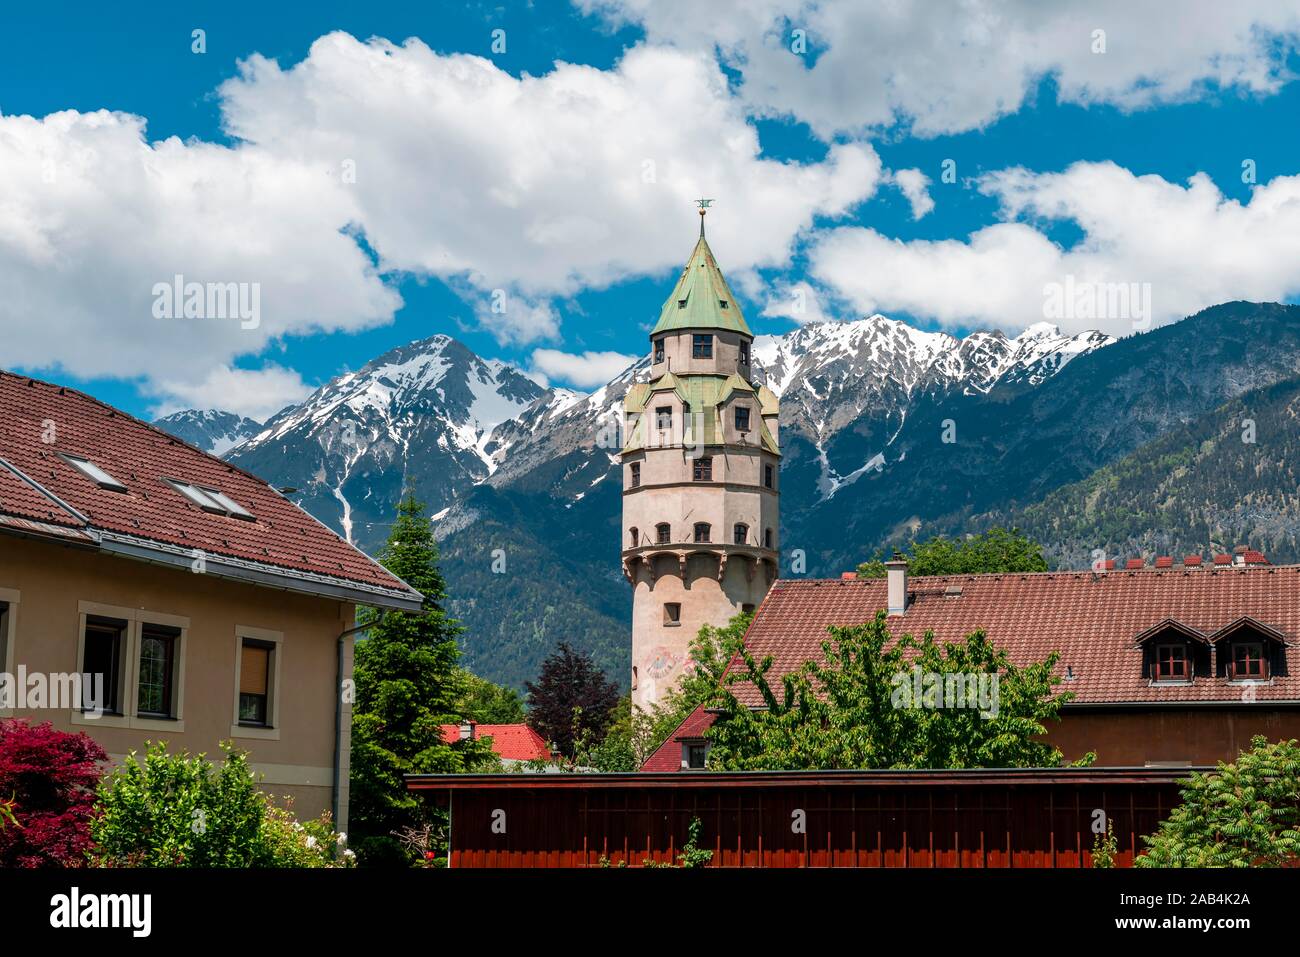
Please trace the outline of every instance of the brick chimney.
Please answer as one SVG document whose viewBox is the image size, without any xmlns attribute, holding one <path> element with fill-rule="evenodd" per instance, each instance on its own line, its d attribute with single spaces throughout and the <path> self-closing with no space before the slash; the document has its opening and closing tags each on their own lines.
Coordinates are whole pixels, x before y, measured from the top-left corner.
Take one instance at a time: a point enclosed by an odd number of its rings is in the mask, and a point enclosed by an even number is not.
<svg viewBox="0 0 1300 957">
<path fill-rule="evenodd" d="M 885 564 L 887 576 L 888 616 L 901 616 L 906 613 L 908 588 L 908 563 L 906 559 L 901 553 L 896 551 L 892 559 Z"/>
</svg>

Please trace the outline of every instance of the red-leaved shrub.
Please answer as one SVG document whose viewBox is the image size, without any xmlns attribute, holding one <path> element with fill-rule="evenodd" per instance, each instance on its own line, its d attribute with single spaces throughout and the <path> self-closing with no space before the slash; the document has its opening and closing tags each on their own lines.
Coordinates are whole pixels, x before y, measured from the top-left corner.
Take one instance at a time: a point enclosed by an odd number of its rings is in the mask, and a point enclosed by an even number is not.
<svg viewBox="0 0 1300 957">
<path fill-rule="evenodd" d="M 83 866 L 91 843 L 89 824 L 96 798 L 96 789 L 101 773 L 100 763 L 108 759 L 102 748 L 84 733 L 73 734 L 56 730 L 48 723 L 33 726 L 22 719 L 0 721 L 0 800 L 13 801 L 14 822 L 0 827 L 0 867 Z"/>
</svg>

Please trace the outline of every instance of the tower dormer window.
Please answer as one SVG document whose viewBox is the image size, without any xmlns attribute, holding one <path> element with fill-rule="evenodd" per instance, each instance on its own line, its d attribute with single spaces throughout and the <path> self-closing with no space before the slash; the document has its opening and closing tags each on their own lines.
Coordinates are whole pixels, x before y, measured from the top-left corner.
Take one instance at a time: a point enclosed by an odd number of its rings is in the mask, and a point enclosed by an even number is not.
<svg viewBox="0 0 1300 957">
<path fill-rule="evenodd" d="M 735 426 L 738 432 L 747 432 L 750 430 L 750 408 L 747 406 L 737 406 L 735 409 Z"/>
<path fill-rule="evenodd" d="M 672 428 L 672 417 L 673 415 L 671 407 L 657 407 L 655 411 L 656 425 L 656 429 L 661 430 L 668 430 Z"/>
<path fill-rule="evenodd" d="M 713 336 L 710 334 L 693 334 L 692 339 L 692 357 L 698 359 L 711 359 L 713 356 Z"/>
<path fill-rule="evenodd" d="M 630 487 L 634 488 L 639 487 L 641 483 L 640 464 L 635 462 L 630 464 Z"/>
<path fill-rule="evenodd" d="M 664 362 L 665 352 L 665 346 L 663 337 L 654 341 L 653 350 L 653 360 L 656 364 Z"/>
<path fill-rule="evenodd" d="M 693 481 L 712 481 L 712 458 L 706 456 L 695 459 L 693 469 Z"/>
<path fill-rule="evenodd" d="M 739 361 L 741 365 L 749 366 L 750 362 L 750 344 L 746 341 L 741 340 L 739 354 Z"/>
<path fill-rule="evenodd" d="M 661 523 L 656 526 L 656 540 L 658 544 L 668 544 L 671 540 L 671 526 L 667 523 Z"/>
</svg>

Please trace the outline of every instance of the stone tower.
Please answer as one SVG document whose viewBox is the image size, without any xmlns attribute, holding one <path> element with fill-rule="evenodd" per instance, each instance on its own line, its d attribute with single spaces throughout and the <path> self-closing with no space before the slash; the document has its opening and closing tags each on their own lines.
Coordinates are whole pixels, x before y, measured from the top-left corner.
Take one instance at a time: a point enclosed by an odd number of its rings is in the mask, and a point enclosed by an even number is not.
<svg viewBox="0 0 1300 957">
<path fill-rule="evenodd" d="M 688 663 L 690 642 L 703 624 L 725 625 L 734 614 L 757 607 L 778 571 L 779 493 L 778 398 L 765 386 L 752 382 L 751 353 L 752 335 L 706 241 L 702 208 L 700 236 L 650 335 L 652 352 L 649 382 L 633 385 L 624 399 L 622 563 L 624 574 L 633 587 L 632 703 L 647 708 L 677 683 Z"/>
</svg>

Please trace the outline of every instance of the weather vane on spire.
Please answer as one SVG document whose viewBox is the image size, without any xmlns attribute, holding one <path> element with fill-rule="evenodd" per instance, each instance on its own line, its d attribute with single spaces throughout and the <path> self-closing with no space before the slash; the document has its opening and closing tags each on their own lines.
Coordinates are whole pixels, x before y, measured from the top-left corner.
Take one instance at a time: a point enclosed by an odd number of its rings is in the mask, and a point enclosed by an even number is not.
<svg viewBox="0 0 1300 957">
<path fill-rule="evenodd" d="M 714 201 L 714 199 L 708 198 L 702 198 L 695 201 L 699 209 L 699 214 L 701 218 L 700 223 L 700 236 L 704 237 L 704 218 L 708 209 Z"/>
</svg>

